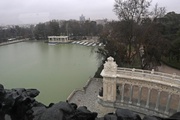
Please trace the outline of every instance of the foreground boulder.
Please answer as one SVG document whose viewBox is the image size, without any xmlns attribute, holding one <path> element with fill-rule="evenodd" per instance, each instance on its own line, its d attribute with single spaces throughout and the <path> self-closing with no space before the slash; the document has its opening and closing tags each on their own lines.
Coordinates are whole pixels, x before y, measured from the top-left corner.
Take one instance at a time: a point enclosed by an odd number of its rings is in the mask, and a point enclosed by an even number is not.
<svg viewBox="0 0 180 120">
<path fill-rule="evenodd" d="M 4 120 L 6 114 L 10 116 L 12 120 L 27 120 L 32 119 L 33 116 L 32 115 L 33 111 L 30 109 L 32 108 L 34 103 L 36 103 L 35 99 L 34 99 L 39 93 L 39 91 L 35 89 L 26 89 L 22 88 L 7 90 L 8 89 L 4 89 L 4 86 L 0 84 L 0 116 L 1 120 Z"/>
<path fill-rule="evenodd" d="M 127 120 L 125 119 L 129 120 L 127 119 L 132 120 L 141 120 L 141 117 L 137 114 L 136 114 L 131 111 L 127 109 L 117 109 L 115 113 L 118 119 L 118 120 L 122 120 L 120 119 L 125 120 L 123 119 Z"/>
<path fill-rule="evenodd" d="M 52 107 L 46 107 L 48 108 L 42 107 L 34 107 L 33 109 L 34 113 L 33 116 L 34 114 L 34 119 L 32 120 L 95 120 L 96 116 L 97 118 L 97 113 L 89 111 L 85 106 L 77 108 L 78 107 L 74 104 L 73 103 L 71 104 L 67 102 L 59 102 L 59 103 L 52 105 L 50 106 Z"/>
</svg>

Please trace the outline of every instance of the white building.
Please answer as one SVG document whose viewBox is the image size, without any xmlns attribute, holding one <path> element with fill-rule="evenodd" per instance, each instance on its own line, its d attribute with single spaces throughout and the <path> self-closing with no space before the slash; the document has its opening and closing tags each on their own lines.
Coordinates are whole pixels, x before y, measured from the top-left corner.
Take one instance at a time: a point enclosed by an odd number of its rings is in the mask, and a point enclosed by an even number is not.
<svg viewBox="0 0 180 120">
<path fill-rule="evenodd" d="M 48 36 L 48 42 L 51 43 L 66 43 L 70 42 L 68 38 L 68 36 Z"/>
<path fill-rule="evenodd" d="M 101 25 L 105 25 L 107 23 L 107 19 L 98 19 L 100 20 L 96 20 L 96 23 Z"/>
<path fill-rule="evenodd" d="M 85 16 L 81 15 L 80 18 L 80 22 L 85 22 Z"/>
</svg>

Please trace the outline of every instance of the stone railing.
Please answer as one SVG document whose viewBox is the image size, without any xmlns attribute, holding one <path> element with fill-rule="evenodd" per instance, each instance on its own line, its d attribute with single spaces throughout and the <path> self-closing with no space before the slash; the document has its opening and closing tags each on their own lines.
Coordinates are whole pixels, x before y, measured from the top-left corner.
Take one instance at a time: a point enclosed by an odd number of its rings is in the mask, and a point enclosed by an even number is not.
<svg viewBox="0 0 180 120">
<path fill-rule="evenodd" d="M 101 74 L 103 77 L 103 96 L 98 96 L 99 98 L 99 103 L 105 106 L 114 107 L 116 107 L 127 108 L 139 113 L 146 114 L 152 114 L 160 116 L 166 117 L 176 112 L 180 111 L 180 76 L 176 75 L 175 73 L 173 74 L 169 74 L 165 73 L 157 72 L 153 70 L 152 71 L 137 69 L 123 68 L 117 67 L 117 66 L 112 57 L 109 57 L 107 62 L 104 64 L 104 68 Z"/>
<path fill-rule="evenodd" d="M 133 68 L 134 69 L 126 68 L 122 68 L 118 67 L 117 72 L 117 76 L 120 77 L 129 77 L 127 78 L 131 77 L 134 78 L 143 79 L 145 78 L 147 80 L 155 80 L 157 82 L 168 82 L 169 85 L 169 82 L 173 84 L 178 85 L 180 86 L 180 76 L 176 75 L 176 73 L 171 74 L 159 72 L 157 72 L 152 69 L 152 71 L 146 70 L 137 69 Z"/>
</svg>

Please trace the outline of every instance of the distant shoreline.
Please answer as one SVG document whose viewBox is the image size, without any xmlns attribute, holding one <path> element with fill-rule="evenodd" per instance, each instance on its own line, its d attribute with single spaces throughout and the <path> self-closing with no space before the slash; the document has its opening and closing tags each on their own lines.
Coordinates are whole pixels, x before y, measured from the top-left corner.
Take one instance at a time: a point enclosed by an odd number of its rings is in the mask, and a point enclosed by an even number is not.
<svg viewBox="0 0 180 120">
<path fill-rule="evenodd" d="M 25 39 L 16 40 L 12 41 L 8 41 L 6 42 L 0 43 L 0 46 L 2 46 L 16 43 L 27 41 L 29 40 L 29 38 L 25 38 Z"/>
</svg>

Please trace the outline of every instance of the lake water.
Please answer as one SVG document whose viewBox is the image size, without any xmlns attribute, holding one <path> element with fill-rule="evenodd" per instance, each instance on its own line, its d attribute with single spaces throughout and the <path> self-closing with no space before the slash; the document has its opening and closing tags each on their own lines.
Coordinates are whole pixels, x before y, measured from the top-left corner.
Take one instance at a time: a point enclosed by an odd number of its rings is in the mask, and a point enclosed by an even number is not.
<svg viewBox="0 0 180 120">
<path fill-rule="evenodd" d="M 99 65 L 98 63 L 97 56 L 92 47 L 88 47 L 79 45 L 71 44 L 61 44 L 53 46 L 47 44 L 42 42 L 21 42 L 23 43 L 9 44 L 11 45 L 0 46 L 0 83 L 4 85 L 4 87 L 9 89 L 14 88 L 35 88 L 39 90 L 41 94 L 37 98 L 37 100 L 43 103 L 48 105 L 49 103 L 54 102 L 65 101 L 71 92 L 76 88 L 82 88 L 90 77 L 93 77 Z"/>
</svg>

